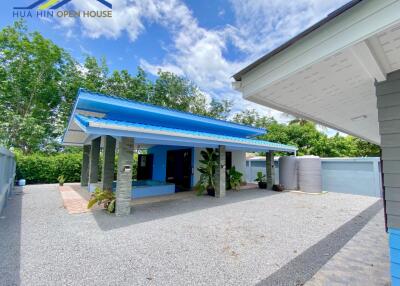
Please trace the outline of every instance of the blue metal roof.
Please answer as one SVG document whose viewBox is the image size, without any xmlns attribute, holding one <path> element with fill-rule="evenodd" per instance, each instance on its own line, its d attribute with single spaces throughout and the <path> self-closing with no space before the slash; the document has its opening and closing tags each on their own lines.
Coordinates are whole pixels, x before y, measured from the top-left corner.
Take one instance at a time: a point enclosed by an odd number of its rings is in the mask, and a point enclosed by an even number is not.
<svg viewBox="0 0 400 286">
<path fill-rule="evenodd" d="M 298 149 L 292 146 L 260 140 L 256 140 L 240 137 L 231 136 L 199 131 L 181 129 L 130 122 L 106 119 L 80 115 L 74 115 L 74 121 L 85 133 L 96 136 L 103 135 L 134 137 L 137 144 L 142 144 L 174 145 L 200 147 L 216 147 L 219 145 L 225 145 L 228 149 L 250 151 L 264 151 L 271 150 L 293 152 Z"/>
<path fill-rule="evenodd" d="M 86 111 L 104 114 L 104 118 L 113 120 L 167 127 L 177 127 L 188 130 L 210 132 L 217 134 L 228 135 L 242 137 L 251 137 L 264 134 L 266 133 L 266 129 L 254 127 L 194 114 L 171 109 L 154 105 L 103 94 L 91 92 L 80 88 L 73 114 L 77 113 L 77 111 Z"/>
</svg>

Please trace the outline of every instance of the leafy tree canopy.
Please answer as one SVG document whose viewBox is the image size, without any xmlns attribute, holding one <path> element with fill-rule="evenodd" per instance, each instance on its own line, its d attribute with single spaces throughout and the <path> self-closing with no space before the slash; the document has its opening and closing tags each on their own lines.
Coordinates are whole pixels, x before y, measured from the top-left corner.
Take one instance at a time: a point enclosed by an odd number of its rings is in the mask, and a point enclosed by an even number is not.
<svg viewBox="0 0 400 286">
<path fill-rule="evenodd" d="M 239 113 L 234 116 L 234 121 L 244 124 L 252 125 L 258 127 L 266 128 L 269 131 L 264 135 L 258 137 L 261 139 L 297 146 L 299 155 L 317 155 L 323 157 L 340 157 L 379 156 L 380 152 L 379 146 L 351 136 L 341 136 L 337 133 L 335 136 L 329 137 L 324 133 L 318 130 L 316 124 L 304 119 L 296 119 L 291 121 L 287 124 L 279 123 L 272 117 L 262 116 L 254 110 L 247 110 Z"/>
</svg>

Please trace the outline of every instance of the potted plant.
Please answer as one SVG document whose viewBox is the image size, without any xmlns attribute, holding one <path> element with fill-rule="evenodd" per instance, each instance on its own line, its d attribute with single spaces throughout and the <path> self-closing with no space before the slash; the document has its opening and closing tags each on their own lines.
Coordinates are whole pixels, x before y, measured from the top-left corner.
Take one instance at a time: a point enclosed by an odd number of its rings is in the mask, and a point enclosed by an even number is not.
<svg viewBox="0 0 400 286">
<path fill-rule="evenodd" d="M 261 172 L 257 172 L 257 178 L 254 180 L 258 182 L 258 185 L 260 189 L 266 189 L 267 187 L 266 176 Z"/>
<path fill-rule="evenodd" d="M 115 195 L 112 191 L 106 190 L 101 190 L 100 188 L 96 188 L 92 195 L 91 196 L 90 200 L 89 200 L 87 208 L 89 209 L 93 207 L 96 203 L 99 205 L 103 205 L 104 208 L 110 213 L 114 213 L 115 211 L 115 204 L 116 200 Z"/>
<path fill-rule="evenodd" d="M 216 169 L 218 165 L 218 154 L 215 150 L 211 148 L 207 148 L 204 152 L 202 149 L 201 154 L 202 159 L 200 160 L 201 166 L 197 169 L 200 173 L 200 177 L 199 181 L 196 185 L 197 193 L 199 195 L 203 194 L 204 191 L 207 191 L 208 195 L 215 196 L 215 177 Z"/>
<path fill-rule="evenodd" d="M 275 184 L 272 186 L 272 190 L 278 192 L 283 192 L 284 190 L 284 186 L 280 184 Z"/>
<path fill-rule="evenodd" d="M 243 174 L 236 170 L 234 166 L 232 166 L 232 168 L 227 171 L 228 185 L 228 189 L 232 189 L 238 191 L 240 190 L 240 187 L 242 179 Z"/>
<path fill-rule="evenodd" d="M 65 178 L 64 175 L 60 175 L 58 178 L 58 180 L 59 186 L 63 186 L 65 182 Z"/>
</svg>

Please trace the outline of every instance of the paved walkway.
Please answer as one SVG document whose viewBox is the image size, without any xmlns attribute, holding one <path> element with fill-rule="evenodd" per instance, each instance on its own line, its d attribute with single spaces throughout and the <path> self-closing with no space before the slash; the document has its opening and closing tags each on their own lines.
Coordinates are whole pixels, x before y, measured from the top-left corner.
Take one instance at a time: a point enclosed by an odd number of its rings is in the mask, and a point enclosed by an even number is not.
<svg viewBox="0 0 400 286">
<path fill-rule="evenodd" d="M 389 259 L 387 235 L 382 235 L 383 215 L 383 211 L 380 211 L 371 221 L 329 261 L 317 273 L 305 286 L 343 286 L 390 285 Z"/>
<path fill-rule="evenodd" d="M 70 215 L 66 210 L 57 185 L 37 185 L 26 187 L 12 196 L 0 219 L 0 285 L 120 285 L 253 285 L 272 280 L 279 272 L 280 285 L 300 285 L 296 281 L 307 281 L 324 269 L 325 259 L 320 259 L 321 254 L 328 253 L 332 259 L 355 233 L 347 231 L 349 225 L 361 228 L 381 209 L 375 198 L 332 193 L 316 196 L 291 193 L 278 193 L 262 190 L 249 190 L 237 192 L 228 192 L 228 197 L 221 199 L 191 196 L 183 199 L 135 205 L 131 216 L 116 217 L 98 209 L 86 213 Z M 372 259 L 376 262 L 376 275 L 380 275 L 378 269 L 387 258 L 387 253 L 382 253 L 378 250 Z M 384 236 L 382 220 L 377 215 L 376 235 Z M 300 272 L 294 274 L 288 270 L 288 265 Z M 361 269 L 356 278 L 366 274 Z M 373 247 L 366 242 L 364 250 Z M 302 269 L 301 265 L 313 266 Z"/>
<path fill-rule="evenodd" d="M 89 211 L 91 211 L 87 209 L 88 202 L 88 198 L 83 196 L 78 192 L 74 190 L 71 186 L 61 186 L 63 187 L 59 187 L 60 193 L 63 200 L 63 205 L 70 214 L 75 214 L 84 213 Z"/>
</svg>

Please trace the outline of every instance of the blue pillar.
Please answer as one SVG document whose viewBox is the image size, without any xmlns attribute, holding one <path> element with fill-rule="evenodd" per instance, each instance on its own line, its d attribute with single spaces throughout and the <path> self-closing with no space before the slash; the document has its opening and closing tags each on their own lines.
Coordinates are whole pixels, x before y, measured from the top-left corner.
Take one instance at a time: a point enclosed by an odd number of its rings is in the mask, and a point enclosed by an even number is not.
<svg viewBox="0 0 400 286">
<path fill-rule="evenodd" d="M 392 286 L 400 286 L 400 229 L 398 228 L 389 228 L 389 240 L 390 254 Z"/>
</svg>

